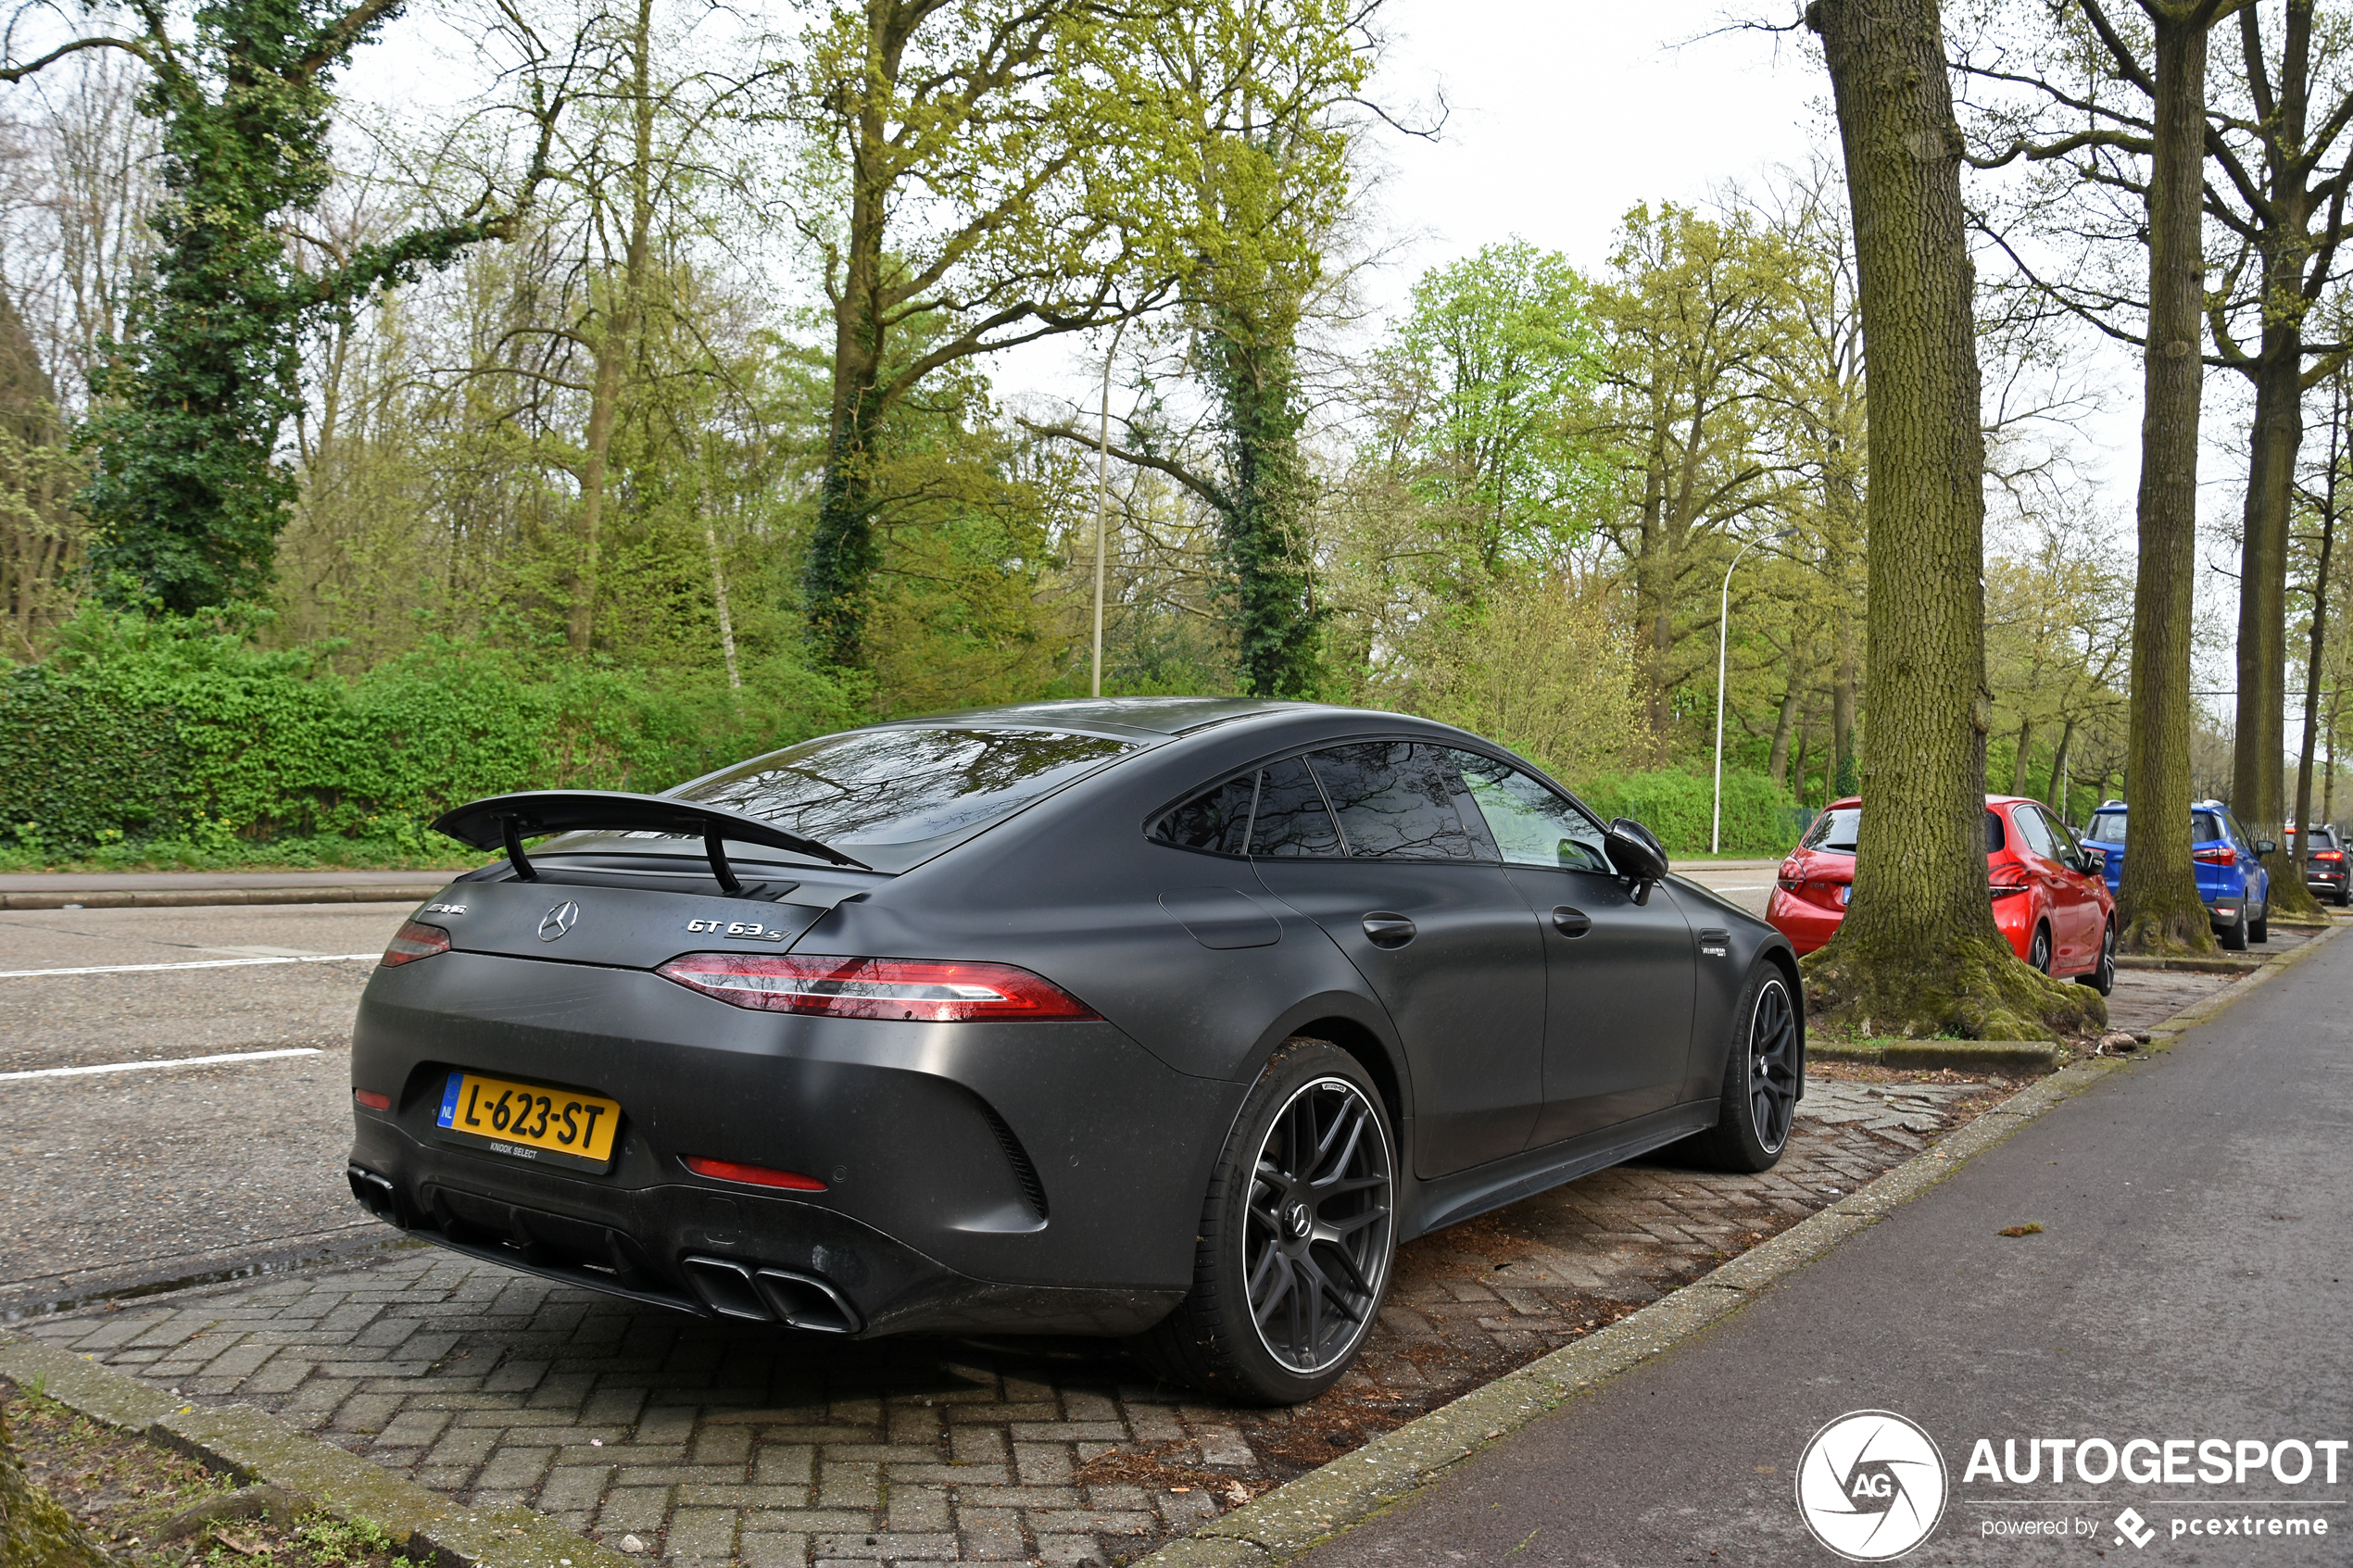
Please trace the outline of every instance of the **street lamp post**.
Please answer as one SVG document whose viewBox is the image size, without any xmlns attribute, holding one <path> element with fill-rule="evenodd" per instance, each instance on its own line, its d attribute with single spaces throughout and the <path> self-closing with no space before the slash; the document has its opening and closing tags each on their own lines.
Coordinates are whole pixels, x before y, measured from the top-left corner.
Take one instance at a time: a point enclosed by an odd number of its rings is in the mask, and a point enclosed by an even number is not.
<svg viewBox="0 0 2353 1568">
<path fill-rule="evenodd" d="M 1710 851 L 1711 855 L 1720 854 L 1721 783 L 1723 754 L 1723 730 L 1728 650 L 1729 614 L 1729 587 L 1734 570 L 1747 552 L 1765 540 L 1761 537 L 1745 542 L 1727 568 L 1719 598 L 1719 652 L 1715 734 L 1715 757 Z M 1768 536 L 1775 541 L 1786 541 L 1793 531 L 1783 529 Z"/>
</svg>

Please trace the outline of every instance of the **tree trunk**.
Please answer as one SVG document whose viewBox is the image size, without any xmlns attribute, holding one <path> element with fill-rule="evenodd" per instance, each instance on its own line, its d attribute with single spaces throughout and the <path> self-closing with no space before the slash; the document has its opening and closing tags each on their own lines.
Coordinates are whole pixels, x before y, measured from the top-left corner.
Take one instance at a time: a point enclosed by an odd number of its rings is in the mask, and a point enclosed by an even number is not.
<svg viewBox="0 0 2353 1568">
<path fill-rule="evenodd" d="M 2142 462 L 2137 504 L 2139 551 L 2134 608 L 2127 771 L 2134 821 L 2117 901 L 2121 947 L 2135 952 L 2213 949 L 2210 922 L 2198 897 L 2191 854 L 2190 686 L 2196 557 L 2196 471 L 2202 370 L 2203 274 L 2200 244 L 2206 60 L 2209 21 L 2186 6 L 2150 4 L 2155 59 L 2154 152 L 2147 206 L 2150 267 Z"/>
<path fill-rule="evenodd" d="M 2305 835 L 2313 820 L 2311 815 L 2312 772 L 2321 716 L 2319 696 L 2323 678 L 2336 492 L 2345 422 L 2346 383 L 2342 370 L 2333 380 L 2328 465 L 2319 506 L 2321 536 L 2312 585 L 2309 644 L 2304 683 L 2303 721 L 2293 822 L 2296 838 L 2284 846 L 2297 864 L 2296 883 L 2303 885 L 2301 867 L 2310 850 Z"/>
<path fill-rule="evenodd" d="M 1788 788 L 1791 743 L 1804 693 L 1804 673 L 1792 659 L 1793 668 L 1778 714 L 1768 756 L 1768 776 L 1776 788 Z"/>
<path fill-rule="evenodd" d="M 1235 575 L 1239 650 L 1244 684 L 1253 696 L 1310 699 L 1321 694 L 1320 646 L 1310 596 L 1310 565 L 1304 541 L 1308 483 L 1299 450 L 1302 418 L 1297 396 L 1293 343 L 1295 311 L 1277 302 L 1260 311 L 1222 307 L 1212 310 L 1208 340 L 1213 381 L 1224 408 L 1234 469 L 1224 545 Z"/>
<path fill-rule="evenodd" d="M 2272 878 L 2272 907 L 2297 913 L 2317 913 L 2320 908 L 2304 884 L 2296 851 L 2283 834 L 2286 584 L 2292 483 L 2302 434 L 2301 332 L 2293 320 L 2269 326 L 2259 379 L 2245 521 L 2236 663 L 2237 691 L 2232 806 L 2255 837 L 2275 839 L 2282 847 L 2264 862 Z"/>
<path fill-rule="evenodd" d="M 2030 718 L 2021 720 L 2017 739 L 2009 794 L 2013 796 L 2024 796 L 2029 774 L 2033 725 Z"/>
<path fill-rule="evenodd" d="M 2071 820 L 2070 804 L 2067 798 L 2069 791 L 2068 771 L 2071 759 L 2072 742 L 2078 726 L 2078 719 L 2071 716 L 2065 721 L 2060 740 L 2053 759 L 2049 788 L 2044 800 L 2064 820 Z"/>
<path fill-rule="evenodd" d="M 566 638 L 573 654 L 585 654 L 592 646 L 600 571 L 602 521 L 611 441 L 629 370 L 635 357 L 652 219 L 650 163 L 655 107 L 650 87 L 651 0 L 640 0 L 630 37 L 633 138 L 629 186 L 630 214 L 619 295 L 605 305 L 606 320 L 597 341 L 575 546 L 578 552 L 571 578 Z"/>
<path fill-rule="evenodd" d="M 1815 0 L 1805 15 L 1821 39 L 1832 80 L 1852 210 L 1869 398 L 1867 675 L 1873 699 L 1852 907 L 1831 943 L 1806 960 L 1809 994 L 1831 1023 L 1869 1033 L 1958 1034 L 1976 1038 L 2045 1038 L 2105 1021 L 2105 1010 L 2089 988 L 2053 983 L 2020 963 L 1995 928 L 1985 889 L 1984 740 L 1992 706 L 1985 684 L 1982 594 L 1983 449 L 1968 232 L 1957 172 L 1962 138 L 1955 122 L 1936 0 Z"/>
</svg>

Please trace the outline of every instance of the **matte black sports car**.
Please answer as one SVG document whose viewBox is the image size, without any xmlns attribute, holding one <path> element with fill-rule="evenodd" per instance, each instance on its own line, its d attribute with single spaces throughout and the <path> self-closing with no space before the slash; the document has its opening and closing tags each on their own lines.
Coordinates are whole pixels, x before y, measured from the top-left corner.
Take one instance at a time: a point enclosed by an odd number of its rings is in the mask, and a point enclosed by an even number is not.
<svg viewBox="0 0 2353 1568">
<path fill-rule="evenodd" d="M 475 801 L 436 825 L 506 858 L 459 878 L 401 929 L 366 990 L 355 1031 L 353 1192 L 381 1218 L 459 1251 L 676 1310 L 839 1333 L 1022 1331 L 1127 1336 L 1156 1369 L 1229 1397 L 1279 1402 L 1309 1398 L 1339 1377 L 1377 1314 L 1397 1243 L 1665 1145 L 1691 1162 L 1760 1171 L 1779 1158 L 1803 1080 L 1804 1028 L 1791 946 L 1762 921 L 1680 878 L 1639 823 L 1601 823 L 1536 769 L 1475 734 L 1396 714 L 1254 700 L 1164 698 L 1044 703 L 885 724 L 812 740 L 652 796 L 554 790 Z"/>
</svg>

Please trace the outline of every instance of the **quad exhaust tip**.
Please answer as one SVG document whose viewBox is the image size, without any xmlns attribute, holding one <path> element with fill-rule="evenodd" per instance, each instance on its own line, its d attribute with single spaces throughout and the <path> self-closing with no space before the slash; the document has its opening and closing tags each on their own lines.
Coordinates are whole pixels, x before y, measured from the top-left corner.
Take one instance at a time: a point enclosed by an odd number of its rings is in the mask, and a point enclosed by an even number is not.
<svg viewBox="0 0 2353 1568">
<path fill-rule="evenodd" d="M 836 1287 L 819 1276 L 777 1268 L 754 1266 L 736 1261 L 698 1256 L 682 1260 L 687 1277 L 705 1304 L 720 1315 L 749 1321 L 784 1323 L 805 1331 L 840 1335 L 856 1334 L 862 1323 L 854 1307 Z"/>
</svg>

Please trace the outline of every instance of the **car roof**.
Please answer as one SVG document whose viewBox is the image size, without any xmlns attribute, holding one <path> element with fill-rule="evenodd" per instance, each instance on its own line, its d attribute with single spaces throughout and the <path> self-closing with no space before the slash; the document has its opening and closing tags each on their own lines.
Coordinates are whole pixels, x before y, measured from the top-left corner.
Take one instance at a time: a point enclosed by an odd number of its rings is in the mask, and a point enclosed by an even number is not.
<svg viewBox="0 0 2353 1568">
<path fill-rule="evenodd" d="M 978 724 L 1000 723 L 1129 731 L 1174 737 L 1248 718 L 1281 712 L 1338 713 L 1371 711 L 1315 703 L 1241 696 L 1125 696 L 1043 701 L 936 713 L 898 721 L 901 724 Z"/>
</svg>

